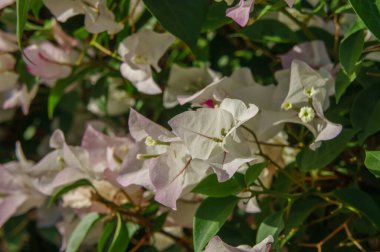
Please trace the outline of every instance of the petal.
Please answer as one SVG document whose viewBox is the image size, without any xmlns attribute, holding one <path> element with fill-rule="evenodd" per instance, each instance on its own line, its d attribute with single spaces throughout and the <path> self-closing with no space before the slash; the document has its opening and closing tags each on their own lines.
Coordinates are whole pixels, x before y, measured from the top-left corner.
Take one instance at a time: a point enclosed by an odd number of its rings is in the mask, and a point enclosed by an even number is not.
<svg viewBox="0 0 380 252">
<path fill-rule="evenodd" d="M 27 195 L 21 194 L 16 194 L 0 199 L 0 227 L 1 227 L 14 215 L 15 215 L 18 209 L 27 199 Z"/>
<path fill-rule="evenodd" d="M 332 63 L 328 55 L 327 50 L 323 41 L 315 40 L 317 41 L 306 42 L 299 44 L 295 45 L 291 50 L 284 54 L 280 55 L 282 65 L 284 69 L 292 67 L 291 66 L 292 61 L 296 59 L 301 60 L 305 62 L 313 68 L 318 70 L 320 67 L 327 66 L 331 65 Z"/>
<path fill-rule="evenodd" d="M 45 5 L 60 22 L 66 22 L 66 20 L 73 16 L 80 14 L 84 14 L 84 10 L 82 9 L 82 5 L 80 1 L 74 0 L 62 0 L 58 1 L 54 0 L 44 0 Z"/>
<path fill-rule="evenodd" d="M 241 26 L 243 27 L 247 25 L 249 18 L 250 14 L 253 9 L 254 4 L 254 0 L 241 0 L 238 4 L 233 7 L 227 9 L 226 12 L 226 16 L 231 18 L 232 19 Z"/>
<path fill-rule="evenodd" d="M 162 204 L 176 210 L 176 200 L 184 193 L 190 191 L 192 187 L 202 180 L 208 173 L 208 166 L 205 162 L 193 160 L 186 147 L 183 143 L 172 143 L 166 153 L 160 156 L 154 166 L 150 167 L 150 176 L 155 187 L 156 191 L 155 199 Z"/>
<path fill-rule="evenodd" d="M 228 131 L 233 125 L 234 119 L 231 113 L 225 110 L 217 108 L 218 109 L 202 108 L 195 111 L 189 111 L 180 114 L 171 119 L 168 123 L 172 128 L 174 133 L 182 139 L 189 150 L 192 157 L 197 159 L 206 160 L 214 153 L 218 153 L 222 151 L 221 144 L 220 144 L 223 138 L 223 132 Z"/>
<path fill-rule="evenodd" d="M 86 9 L 85 16 L 85 26 L 88 31 L 92 33 L 100 33 L 107 30 L 108 34 L 114 34 L 118 32 L 123 28 L 122 24 L 116 22 L 115 19 L 113 12 L 112 12 L 107 8 L 106 3 L 99 3 L 97 11 L 92 8 L 84 8 Z"/>
</svg>

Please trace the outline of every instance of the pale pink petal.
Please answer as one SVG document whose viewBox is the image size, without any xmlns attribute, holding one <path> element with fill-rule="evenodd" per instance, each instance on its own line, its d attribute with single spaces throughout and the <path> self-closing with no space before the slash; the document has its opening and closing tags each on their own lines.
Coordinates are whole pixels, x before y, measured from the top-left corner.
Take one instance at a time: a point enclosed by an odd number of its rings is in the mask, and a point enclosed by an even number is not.
<svg viewBox="0 0 380 252">
<path fill-rule="evenodd" d="M 5 109 L 16 108 L 14 107 L 21 106 L 22 108 L 23 114 L 26 115 L 28 114 L 30 105 L 33 99 L 36 95 L 38 91 L 38 85 L 34 85 L 31 91 L 30 92 L 26 86 L 27 85 L 23 85 L 20 90 L 16 91 L 14 91 L 10 97 L 4 102 L 3 107 Z"/>
<path fill-rule="evenodd" d="M 56 20 L 53 20 L 52 29 L 54 39 L 55 39 L 60 46 L 62 46 L 63 49 L 68 50 L 69 50 L 74 47 L 78 44 L 78 41 L 64 32 L 59 24 Z"/>
<path fill-rule="evenodd" d="M 240 0 L 240 2 L 236 5 L 226 10 L 226 16 L 231 18 L 232 19 L 241 26 L 243 27 L 247 25 L 251 11 L 253 10 L 254 2 L 254 0 Z"/>
<path fill-rule="evenodd" d="M 193 160 L 184 144 L 180 143 L 172 143 L 167 152 L 159 157 L 156 161 L 155 165 L 150 167 L 150 177 L 156 190 L 155 200 L 168 207 L 176 210 L 176 201 L 183 194 L 190 191 L 195 185 L 208 175 L 208 171 L 209 165 L 205 162 L 198 160 Z"/>
<path fill-rule="evenodd" d="M 64 51 L 47 42 L 37 45 L 31 45 L 24 49 L 24 61 L 26 62 L 28 71 L 32 74 L 40 77 L 47 80 L 54 80 L 64 78 L 68 76 L 71 72 L 71 67 L 67 65 L 70 64 L 70 55 Z"/>
<path fill-rule="evenodd" d="M 156 140 L 167 142 L 173 141 L 175 135 L 168 130 L 162 126 L 156 123 L 145 117 L 133 109 L 131 109 L 128 122 L 129 126 L 130 133 L 136 141 L 140 141 L 145 140 L 146 136 L 150 136 Z"/>
<path fill-rule="evenodd" d="M 294 4 L 295 0 L 285 0 L 289 7 L 292 8 Z"/>
<path fill-rule="evenodd" d="M 21 194 L 16 194 L 8 196 L 2 199 L 0 199 L 0 227 L 1 227 L 5 224 L 8 219 L 15 215 L 18 209 L 27 199 L 27 195 Z"/>
<path fill-rule="evenodd" d="M 299 44 L 295 45 L 291 50 L 284 54 L 280 55 L 281 62 L 284 69 L 290 68 L 293 60 L 298 59 L 296 60 L 301 60 L 305 62 L 313 68 L 318 69 L 321 67 L 331 67 L 332 63 L 327 52 L 327 50 L 323 41 L 312 41 L 310 42 L 306 42 Z"/>
</svg>

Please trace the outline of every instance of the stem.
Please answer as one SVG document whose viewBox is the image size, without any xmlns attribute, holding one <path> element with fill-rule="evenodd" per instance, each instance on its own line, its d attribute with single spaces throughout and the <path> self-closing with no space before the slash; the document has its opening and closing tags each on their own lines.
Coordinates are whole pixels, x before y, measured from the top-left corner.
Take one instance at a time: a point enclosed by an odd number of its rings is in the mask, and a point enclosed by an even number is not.
<svg viewBox="0 0 380 252">
<path fill-rule="evenodd" d="M 90 42 L 90 46 L 92 46 L 96 48 L 100 51 L 109 56 L 120 61 L 123 61 L 123 59 L 115 53 L 106 48 L 101 45 L 96 41 L 97 37 L 95 34 Z"/>
</svg>

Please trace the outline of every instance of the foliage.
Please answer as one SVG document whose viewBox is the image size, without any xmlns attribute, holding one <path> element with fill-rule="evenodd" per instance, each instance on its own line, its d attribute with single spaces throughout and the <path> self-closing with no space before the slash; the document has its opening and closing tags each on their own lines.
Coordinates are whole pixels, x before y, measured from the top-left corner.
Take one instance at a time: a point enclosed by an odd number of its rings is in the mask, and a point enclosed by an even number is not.
<svg viewBox="0 0 380 252">
<path fill-rule="evenodd" d="M 5 0 L 0 5 L 0 251 L 207 251 L 308 251 L 380 251 L 380 82 L 380 0 L 180 0 L 59 0 Z"/>
</svg>

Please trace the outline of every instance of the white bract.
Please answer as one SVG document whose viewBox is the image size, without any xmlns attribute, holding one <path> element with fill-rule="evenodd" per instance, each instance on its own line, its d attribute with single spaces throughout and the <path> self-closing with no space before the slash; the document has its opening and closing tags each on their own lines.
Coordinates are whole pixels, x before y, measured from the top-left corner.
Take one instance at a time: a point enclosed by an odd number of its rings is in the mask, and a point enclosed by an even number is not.
<svg viewBox="0 0 380 252">
<path fill-rule="evenodd" d="M 211 239 L 204 251 L 205 252 L 269 252 L 271 248 L 271 243 L 275 242 L 274 241 L 273 237 L 270 235 L 256 245 L 252 247 L 251 247 L 247 245 L 241 245 L 237 247 L 233 247 L 225 243 L 221 240 L 219 236 L 216 236 Z"/>
<path fill-rule="evenodd" d="M 294 60 L 291 67 L 290 74 L 290 81 L 288 94 L 281 106 L 281 108 L 289 112 L 289 118 L 279 118 L 278 123 L 282 123 L 287 122 L 303 124 L 305 126 L 311 131 L 315 138 L 310 147 L 311 149 L 315 149 L 319 147 L 322 141 L 333 139 L 341 132 L 343 126 L 331 122 L 325 117 L 323 111 L 327 109 L 329 105 L 329 96 L 334 95 L 334 81 L 330 76 L 324 77 L 318 72 L 309 67 L 305 62 Z"/>
<path fill-rule="evenodd" d="M 118 49 L 118 51 L 124 62 L 121 66 L 121 74 L 127 79 L 141 92 L 148 94 L 156 94 L 161 93 L 161 90 L 153 79 L 151 67 L 153 67 L 158 73 L 161 69 L 158 65 L 159 60 L 174 41 L 174 37 L 168 33 L 158 33 L 151 30 L 143 30 L 128 37 L 122 41 Z"/>
<path fill-rule="evenodd" d="M 184 144 L 180 142 L 172 142 L 166 153 L 157 158 L 150 169 L 150 176 L 156 192 L 155 199 L 162 204 L 171 208 L 175 209 L 177 208 L 176 203 L 177 199 L 186 193 L 190 192 L 194 187 L 198 183 L 206 176 L 209 174 L 208 171 L 209 165 L 205 162 L 201 160 L 192 158 L 189 152 Z"/>
<path fill-rule="evenodd" d="M 0 165 L 0 228 L 11 217 L 14 215 L 19 215 L 25 213 L 29 210 L 36 207 L 41 207 L 47 198 L 37 190 L 33 183 L 33 178 L 30 173 L 34 163 L 26 159 L 19 143 L 16 143 L 16 154 L 18 159 L 19 160 Z"/>
<path fill-rule="evenodd" d="M 71 17 L 81 14 L 85 15 L 85 26 L 88 31 L 92 33 L 98 33 L 106 31 L 110 34 L 114 34 L 120 31 L 123 27 L 123 25 L 118 23 L 114 20 L 114 15 L 107 7 L 107 1 L 105 0 L 43 0 L 46 6 L 60 22 L 65 22 Z"/>
<path fill-rule="evenodd" d="M 176 64 L 174 64 L 171 69 L 169 77 L 167 86 L 164 91 L 163 97 L 164 101 L 164 105 L 167 109 L 173 107 L 178 104 L 177 98 L 181 99 L 182 97 L 185 98 L 204 88 L 206 86 L 210 84 L 219 80 L 220 76 L 208 68 L 197 68 L 193 67 L 187 68 L 182 67 Z"/>
<path fill-rule="evenodd" d="M 201 108 L 195 111 L 189 111 L 178 115 L 169 121 L 169 124 L 172 128 L 174 133 L 181 138 L 188 149 L 191 156 L 196 159 L 205 160 L 214 170 L 217 173 L 219 181 L 224 181 L 230 178 L 242 164 L 256 159 L 248 145 L 244 140 L 239 127 L 258 113 L 257 105 L 249 104 L 248 107 L 240 100 L 225 98 L 218 108 Z"/>
</svg>

